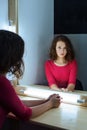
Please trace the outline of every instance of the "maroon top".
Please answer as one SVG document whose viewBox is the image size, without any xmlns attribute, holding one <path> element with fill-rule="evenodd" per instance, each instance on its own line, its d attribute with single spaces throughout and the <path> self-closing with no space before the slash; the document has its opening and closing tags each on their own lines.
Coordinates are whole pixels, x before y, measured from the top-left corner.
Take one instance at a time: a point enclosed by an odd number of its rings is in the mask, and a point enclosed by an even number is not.
<svg viewBox="0 0 87 130">
<path fill-rule="evenodd" d="M 8 113 L 11 112 L 16 115 L 19 119 L 26 120 L 30 119 L 29 118 L 32 114 L 32 109 L 25 106 L 21 100 L 20 100 L 15 91 L 9 80 L 5 77 L 4 76 L 0 76 L 0 128 L 1 128 Z"/>
</svg>

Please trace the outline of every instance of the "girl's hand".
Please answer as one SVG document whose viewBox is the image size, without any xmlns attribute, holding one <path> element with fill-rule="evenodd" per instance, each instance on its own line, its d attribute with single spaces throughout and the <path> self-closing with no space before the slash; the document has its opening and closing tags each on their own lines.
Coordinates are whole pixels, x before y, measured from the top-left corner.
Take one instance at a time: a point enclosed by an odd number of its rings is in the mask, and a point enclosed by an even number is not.
<svg viewBox="0 0 87 130">
<path fill-rule="evenodd" d="M 64 92 L 72 92 L 73 90 L 66 88 L 65 88 L 60 89 Z"/>
<path fill-rule="evenodd" d="M 50 101 L 53 108 L 55 108 L 59 106 L 60 105 L 60 101 L 61 99 L 59 95 L 57 94 L 52 94 L 54 95 L 49 96 L 48 100 Z"/>
<path fill-rule="evenodd" d="M 61 88 L 62 91 L 67 92 L 69 90 L 66 88 Z"/>
</svg>

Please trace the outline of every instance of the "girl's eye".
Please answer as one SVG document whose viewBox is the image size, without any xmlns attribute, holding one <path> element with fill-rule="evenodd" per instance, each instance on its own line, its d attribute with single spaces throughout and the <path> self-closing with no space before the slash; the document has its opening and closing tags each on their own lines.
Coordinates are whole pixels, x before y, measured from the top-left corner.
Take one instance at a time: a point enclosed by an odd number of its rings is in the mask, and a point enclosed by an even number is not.
<svg viewBox="0 0 87 130">
<path fill-rule="evenodd" d="M 66 46 L 64 49 L 66 50 Z"/>
<path fill-rule="evenodd" d="M 58 47 L 58 49 L 61 49 L 61 47 Z"/>
</svg>

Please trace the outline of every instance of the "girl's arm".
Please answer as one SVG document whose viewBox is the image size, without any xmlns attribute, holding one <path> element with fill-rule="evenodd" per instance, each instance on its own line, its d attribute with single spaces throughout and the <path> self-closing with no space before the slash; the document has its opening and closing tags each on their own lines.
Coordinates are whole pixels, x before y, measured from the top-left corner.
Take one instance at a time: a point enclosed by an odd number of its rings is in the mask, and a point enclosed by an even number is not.
<svg viewBox="0 0 87 130">
<path fill-rule="evenodd" d="M 57 85 L 54 77 L 52 72 L 54 71 L 51 70 L 52 68 L 51 69 L 49 65 L 51 64 L 47 61 L 45 64 L 45 72 L 48 83 L 50 88 L 54 90 L 60 90 Z"/>
<path fill-rule="evenodd" d="M 42 99 L 44 100 L 22 100 L 22 101 L 26 106 L 31 107 L 39 105 L 44 103 L 48 100 Z"/>
<path fill-rule="evenodd" d="M 49 109 L 56 108 L 60 105 L 60 99 L 59 95 L 55 94 L 54 94 L 50 96 L 46 102 L 41 104 L 37 106 L 31 107 L 32 109 L 32 114 L 31 118 L 38 116 L 45 112 L 49 110 Z"/>
<path fill-rule="evenodd" d="M 46 103 L 49 99 L 50 101 L 50 98 L 54 95 L 49 96 L 47 99 L 41 99 L 43 100 L 37 99 L 39 100 L 22 100 L 22 101 L 25 105 L 29 107 L 33 107 L 39 105 Z M 60 98 L 59 96 L 58 98 Z"/>
<path fill-rule="evenodd" d="M 34 107 L 26 107 L 26 105 L 24 105 L 24 104 L 19 98 L 13 88 L 13 87 L 8 80 L 2 77 L 2 81 L 3 80 L 1 83 L 0 90 L 0 101 L 3 108 L 6 108 L 4 109 L 7 113 L 8 110 L 8 113 L 11 112 L 19 118 L 24 120 L 28 120 L 31 117 L 39 116 L 39 115 L 52 108 L 54 108 L 58 107 L 60 103 L 60 99 L 59 95 L 55 94 L 50 96 L 47 100 L 44 100 L 47 102 L 42 101 L 38 103 L 39 105 L 33 106 L 34 105 L 36 104 L 34 103 L 35 104 L 32 103 L 30 104 Z"/>
<path fill-rule="evenodd" d="M 31 100 L 27 101 L 29 104 L 30 105 L 31 104 L 31 106 L 34 101 L 34 103 L 35 106 L 31 107 L 32 111 L 32 113 L 31 118 L 36 117 L 42 114 L 50 109 L 59 107 L 61 100 L 60 102 L 61 99 L 59 95 L 55 94 L 51 95 L 50 95 L 47 100 L 39 100 L 42 102 L 35 101 L 37 100 L 33 101 L 29 101 Z M 9 113 L 8 116 L 15 118 L 17 118 L 13 113 Z M 37 102 L 37 106 L 36 103 L 35 102 Z M 30 116 L 29 119 L 30 121 Z M 40 103 L 42 104 L 39 104 Z M 30 102 L 31 102 L 31 103 L 30 103 Z"/>
<path fill-rule="evenodd" d="M 71 67 L 69 79 L 69 83 L 66 89 L 62 89 L 62 90 L 67 91 L 74 91 L 76 81 L 77 71 L 77 64 L 76 60 L 73 60 L 71 63 L 70 67 Z"/>
<path fill-rule="evenodd" d="M 76 85 L 71 83 L 69 84 L 68 84 L 67 88 L 63 88 L 60 90 L 65 91 L 74 91 L 75 86 Z"/>
<path fill-rule="evenodd" d="M 61 89 L 60 90 L 56 84 L 52 84 L 50 87 L 51 89 L 60 91 Z"/>
<path fill-rule="evenodd" d="M 75 86 L 76 85 L 71 83 L 69 84 L 68 85 L 66 90 L 69 91 L 74 91 Z"/>
</svg>

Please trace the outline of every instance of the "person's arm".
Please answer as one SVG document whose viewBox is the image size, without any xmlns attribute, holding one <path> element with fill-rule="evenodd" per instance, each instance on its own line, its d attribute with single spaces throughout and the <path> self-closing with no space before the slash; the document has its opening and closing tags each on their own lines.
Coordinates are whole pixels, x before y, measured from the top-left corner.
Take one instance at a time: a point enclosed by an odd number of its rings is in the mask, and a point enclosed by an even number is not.
<svg viewBox="0 0 87 130">
<path fill-rule="evenodd" d="M 47 102 L 44 102 L 36 106 L 30 107 L 25 106 L 24 104 L 19 98 L 14 90 L 12 85 L 5 79 L 1 85 L 0 90 L 0 102 L 4 107 L 6 111 L 11 112 L 19 118 L 25 120 L 31 119 L 29 118 L 32 117 L 38 116 L 48 110 L 54 107 L 58 107 L 60 103 L 60 99 L 59 95 L 56 94 L 49 97 L 46 101 Z"/>
<path fill-rule="evenodd" d="M 56 84 L 53 84 L 51 85 L 50 86 L 51 89 L 61 91 L 61 88 L 60 90 Z"/>
<path fill-rule="evenodd" d="M 22 101 L 26 106 L 31 107 L 35 106 L 40 105 L 47 102 L 53 95 L 50 95 L 47 99 L 43 99 L 33 100 L 22 100 Z M 60 98 L 59 96 L 58 98 Z"/>
<path fill-rule="evenodd" d="M 49 98 L 49 100 L 48 100 L 44 103 L 40 105 L 32 107 L 31 106 L 32 110 L 32 114 L 31 118 L 38 116 L 42 114 L 50 109 L 59 107 L 60 103 L 60 99 L 59 95 L 55 94 L 53 96 L 52 94 Z"/>
<path fill-rule="evenodd" d="M 7 113 L 11 112 L 19 118 L 25 120 L 26 120 L 30 117 L 32 113 L 32 109 L 31 108 L 27 108 L 17 95 L 13 87 L 10 82 L 3 77 L 1 80 L 2 80 L 0 90 L 0 102 L 2 106 L 3 108 L 4 106 L 5 111 L 9 112 Z"/>
<path fill-rule="evenodd" d="M 29 116 L 29 121 L 31 117 L 32 118 L 33 118 L 38 116 L 42 114 L 50 109 L 59 107 L 60 103 L 61 103 L 61 99 L 59 95 L 55 94 L 52 95 L 51 95 L 45 100 L 40 100 L 40 102 L 36 101 L 37 100 L 33 101 L 29 101 L 31 100 L 27 101 L 28 104 L 26 105 L 30 106 L 30 105 L 34 107 L 30 107 L 32 110 L 32 114 L 30 118 Z M 8 117 L 9 116 L 14 118 L 18 118 L 12 113 L 9 113 Z M 24 103 L 26 104 L 25 101 Z M 36 106 L 33 106 L 34 105 Z"/>
<path fill-rule="evenodd" d="M 28 106 L 34 106 L 29 108 L 33 109 L 32 110 L 32 114 L 30 118 L 29 116 L 29 121 L 31 117 L 32 118 L 33 118 L 38 116 L 42 114 L 50 109 L 59 107 L 61 100 L 60 102 L 61 99 L 59 95 L 55 94 L 51 95 L 47 98 L 49 99 L 37 101 L 36 100 L 32 101 L 34 100 L 30 101 L 30 100 L 26 102 L 28 103 L 27 105 L 25 101 L 24 103 Z M 16 118 L 14 114 L 13 113 L 9 113 L 8 117 L 9 116 Z"/>
<path fill-rule="evenodd" d="M 73 60 L 71 63 L 70 67 L 70 71 L 69 82 L 67 88 L 63 91 L 74 91 L 75 87 L 76 80 L 77 72 L 77 64 L 76 60 Z"/>
<path fill-rule="evenodd" d="M 75 85 L 75 84 L 70 83 L 69 85 L 68 83 L 67 90 L 70 91 L 74 91 Z"/>
<path fill-rule="evenodd" d="M 39 105 L 44 103 L 48 100 L 42 99 L 44 100 L 22 100 L 22 101 L 26 106 L 31 107 Z"/>
<path fill-rule="evenodd" d="M 76 85 L 71 83 L 69 84 L 68 84 L 67 88 L 63 88 L 60 90 L 65 91 L 74 91 L 75 86 Z"/>
<path fill-rule="evenodd" d="M 54 90 L 59 90 L 58 86 L 57 85 L 54 77 L 52 72 L 53 72 L 52 68 L 52 64 L 50 68 L 50 64 L 48 60 L 45 64 L 45 72 L 48 83 L 50 88 Z"/>
</svg>

